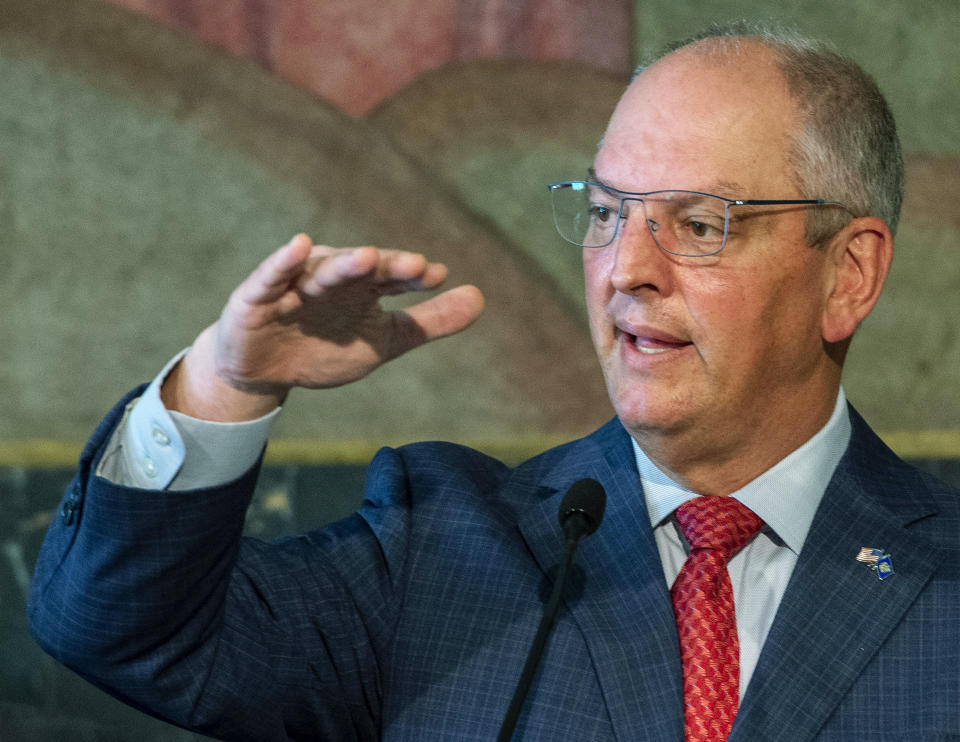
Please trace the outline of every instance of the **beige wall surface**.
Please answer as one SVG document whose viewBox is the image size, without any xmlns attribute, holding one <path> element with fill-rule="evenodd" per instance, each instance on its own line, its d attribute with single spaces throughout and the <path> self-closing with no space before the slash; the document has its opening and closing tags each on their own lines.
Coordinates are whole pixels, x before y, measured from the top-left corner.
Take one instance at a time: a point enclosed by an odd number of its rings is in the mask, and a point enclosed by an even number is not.
<svg viewBox="0 0 960 742">
<path fill-rule="evenodd" d="M 638 2 L 630 20 L 616 3 L 571 3 L 566 14 L 546 14 L 549 3 L 463 3 L 446 20 L 447 47 L 446 65 L 407 49 L 422 74 L 378 101 L 369 86 L 380 68 L 356 63 L 350 77 L 368 98 L 362 118 L 341 111 L 359 104 L 319 98 L 323 78 L 343 80 L 343 68 L 310 60 L 309 78 L 294 86 L 275 69 L 289 35 L 272 29 L 270 15 L 237 16 L 237 3 L 126 2 L 155 19 L 92 0 L 0 0 L 0 176 L 4 271 L 0 275 L 0 381 L 9 392 L 0 403 L 0 442 L 43 441 L 76 444 L 123 391 L 148 378 L 217 314 L 230 288 L 267 253 L 298 230 L 332 244 L 369 244 L 420 249 L 451 264 L 453 281 L 475 281 L 487 292 L 489 311 L 470 332 L 408 356 L 357 385 L 326 394 L 294 394 L 276 430 L 279 438 L 398 442 L 422 437 L 517 442 L 584 433 L 610 414 L 582 319 L 579 257 L 553 234 L 544 183 L 583 172 L 626 77 L 629 62 L 716 19 L 773 16 L 832 41 L 878 77 L 900 121 L 908 162 L 908 194 L 890 287 L 854 343 L 846 380 L 848 394 L 874 425 L 887 432 L 960 430 L 960 332 L 960 227 L 954 206 L 960 196 L 960 99 L 956 35 L 960 6 L 951 2 L 770 3 Z M 321 45 L 340 34 L 365 44 L 353 29 L 327 19 Z M 503 29 L 520 20 L 540 42 L 522 43 Z M 343 2 L 301 3 L 300 14 L 333 13 Z M 369 23 L 398 23 L 392 3 L 379 15 L 364 4 Z M 557 25 L 582 22 L 591 6 L 589 33 L 579 36 Z M 389 39 L 401 48 L 413 36 L 397 30 Z"/>
</svg>

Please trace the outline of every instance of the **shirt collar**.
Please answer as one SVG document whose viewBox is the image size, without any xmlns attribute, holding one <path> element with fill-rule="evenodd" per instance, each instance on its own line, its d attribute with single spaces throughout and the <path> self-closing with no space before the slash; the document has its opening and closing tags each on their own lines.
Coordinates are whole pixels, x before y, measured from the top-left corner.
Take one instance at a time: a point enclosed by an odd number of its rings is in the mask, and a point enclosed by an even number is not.
<svg viewBox="0 0 960 742">
<path fill-rule="evenodd" d="M 817 508 L 836 467 L 843 455 L 850 440 L 851 426 L 844 391 L 840 388 L 832 415 L 826 425 L 804 444 L 768 470 L 731 495 L 755 512 L 794 553 L 799 554 Z M 676 508 L 698 494 L 676 483 L 657 468 L 646 456 L 635 441 L 631 438 L 651 524 L 655 528 L 673 513 Z"/>
</svg>

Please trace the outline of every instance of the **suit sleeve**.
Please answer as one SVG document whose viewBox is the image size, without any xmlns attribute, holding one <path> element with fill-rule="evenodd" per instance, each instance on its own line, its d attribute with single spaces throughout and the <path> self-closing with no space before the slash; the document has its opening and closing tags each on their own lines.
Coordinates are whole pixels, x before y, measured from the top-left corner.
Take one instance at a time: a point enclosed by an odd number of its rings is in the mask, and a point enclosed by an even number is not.
<svg viewBox="0 0 960 742">
<path fill-rule="evenodd" d="M 374 525 L 357 515 L 317 532 L 269 545 L 241 537 L 245 511 L 254 488 L 258 466 L 226 486 L 197 491 L 156 493 L 119 486 L 95 475 L 99 457 L 126 403 L 124 399 L 102 423 L 83 452 L 78 472 L 69 486 L 38 558 L 28 610 L 31 629 L 43 648 L 66 665 L 128 703 L 175 724 L 219 738 L 236 740 L 377 739 L 380 722 L 381 672 L 399 601 L 395 587 L 404 564 L 406 507 L 405 477 L 399 457 L 386 455 L 391 464 L 378 470 L 390 526 L 377 526 L 387 537 L 377 536 Z"/>
</svg>

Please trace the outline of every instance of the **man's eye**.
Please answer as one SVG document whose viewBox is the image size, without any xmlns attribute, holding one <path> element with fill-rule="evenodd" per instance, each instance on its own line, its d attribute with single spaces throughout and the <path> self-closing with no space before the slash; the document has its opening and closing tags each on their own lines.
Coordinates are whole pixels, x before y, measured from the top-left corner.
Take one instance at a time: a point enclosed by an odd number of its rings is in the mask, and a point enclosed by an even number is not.
<svg viewBox="0 0 960 742">
<path fill-rule="evenodd" d="M 593 222 L 605 223 L 613 216 L 613 212 L 609 207 L 594 204 L 590 206 L 589 211 L 590 217 Z"/>
<path fill-rule="evenodd" d="M 707 239 L 718 237 L 723 234 L 723 227 L 719 226 L 706 221 L 693 219 L 688 219 L 685 226 L 688 231 L 695 237 Z"/>
</svg>

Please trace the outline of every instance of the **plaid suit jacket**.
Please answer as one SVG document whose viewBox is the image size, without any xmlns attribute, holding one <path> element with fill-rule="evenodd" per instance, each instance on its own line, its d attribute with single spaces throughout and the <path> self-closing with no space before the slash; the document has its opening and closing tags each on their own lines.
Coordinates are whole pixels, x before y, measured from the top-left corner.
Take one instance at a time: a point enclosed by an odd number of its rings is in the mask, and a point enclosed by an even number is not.
<svg viewBox="0 0 960 742">
<path fill-rule="evenodd" d="M 567 487 L 582 476 L 598 479 L 608 494 L 603 526 L 581 545 L 570 589 L 517 728 L 515 740 L 680 741 L 683 737 L 681 668 L 673 615 L 627 434 L 616 419 L 585 439 L 553 449 L 513 469 L 463 446 L 432 442 L 379 452 L 369 468 L 364 505 L 356 515 L 315 532 L 269 544 L 241 538 L 242 520 L 257 471 L 228 486 L 200 492 L 150 493 L 117 487 L 92 474 L 122 407 L 122 402 L 92 437 L 38 559 L 29 611 L 32 631 L 47 651 L 109 692 L 171 722 L 227 740 L 494 740 L 539 620 L 563 546 L 556 512 Z M 729 737 L 735 741 L 960 740 L 960 499 L 957 492 L 901 462 L 853 412 L 853 438 L 821 504 Z M 882 581 L 854 557 L 866 545 L 892 554 L 896 574 Z"/>
</svg>

